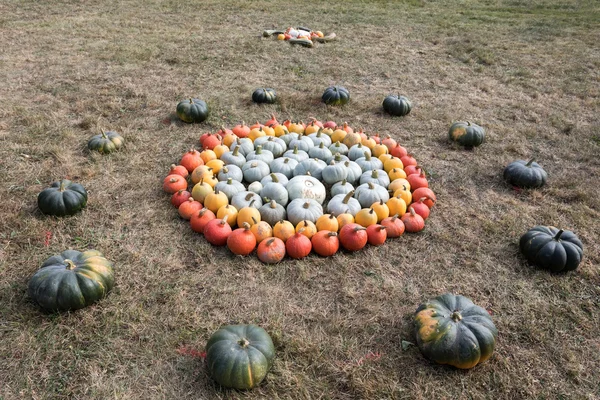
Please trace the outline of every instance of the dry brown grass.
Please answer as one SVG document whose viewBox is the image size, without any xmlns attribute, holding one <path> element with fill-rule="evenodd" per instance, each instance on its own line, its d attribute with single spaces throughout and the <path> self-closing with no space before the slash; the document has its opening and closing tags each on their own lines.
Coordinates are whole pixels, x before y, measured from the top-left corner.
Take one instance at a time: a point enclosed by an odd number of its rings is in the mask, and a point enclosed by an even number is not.
<svg viewBox="0 0 600 400">
<path fill-rule="evenodd" d="M 600 93 L 599 10 L 595 1 L 470 1 L 462 2 L 337 2 L 219 1 L 46 2 L 9 0 L 0 6 L 0 176 L 5 185 L 0 194 L 0 398 L 120 398 L 303 398 L 592 399 L 600 397 L 600 294 L 599 261 L 600 174 L 599 97 Z M 315 257 L 266 267 L 253 258 L 235 258 L 225 249 L 214 249 L 177 218 L 159 184 L 169 165 L 205 131 L 243 121 L 265 120 L 272 111 L 282 117 L 334 119 L 395 136 L 427 168 L 439 200 L 425 231 L 355 255 L 341 253 L 328 260 Z M 401 340 L 414 341 L 410 315 L 421 301 L 447 291 L 463 294 L 493 311 L 500 337 L 492 360 L 468 372 L 434 365 L 423 358 L 415 346 L 402 351 Z M 117 288 L 103 303 L 71 314 L 43 315 L 26 296 L 27 281 L 45 258 L 68 248 L 97 248 L 116 263 Z M 273 335 L 279 353 L 273 371 L 259 389 L 246 393 L 221 390 L 207 377 L 201 359 L 179 353 L 180 348 L 202 349 L 211 332 L 228 322 L 258 323 Z M 516 248 L 519 236 L 533 224 L 551 224 L 575 230 L 585 244 L 585 260 L 578 270 L 567 275 L 553 275 L 528 267 Z M 89 208 L 75 217 L 58 219 L 41 216 L 35 205 L 36 194 L 50 182 L 66 176 L 77 179 L 90 190 Z M 517 193 L 501 181 L 501 170 L 509 161 L 535 155 L 551 176 L 547 188 Z M 259 38 L 263 29 L 301 24 L 336 32 L 342 40 L 310 50 Z M 448 145 L 445 134 L 452 120 L 471 119 L 486 127 L 489 141 L 473 152 Z M 191 94 L 207 100 L 213 109 L 209 121 L 199 126 L 185 126 L 169 118 L 177 102 Z M 116 129 L 128 140 L 124 152 L 104 157 L 87 154 L 84 143 L 100 128 Z M 384 116 L 379 108 L 383 97 L 390 92 L 404 93 L 416 103 L 411 115 L 400 120 Z M 334 110 L 318 103 L 324 86 L 342 82 L 352 93 L 351 105 Z M 278 89 L 282 104 L 259 107 L 248 102 L 252 88 L 266 85 Z"/>
</svg>

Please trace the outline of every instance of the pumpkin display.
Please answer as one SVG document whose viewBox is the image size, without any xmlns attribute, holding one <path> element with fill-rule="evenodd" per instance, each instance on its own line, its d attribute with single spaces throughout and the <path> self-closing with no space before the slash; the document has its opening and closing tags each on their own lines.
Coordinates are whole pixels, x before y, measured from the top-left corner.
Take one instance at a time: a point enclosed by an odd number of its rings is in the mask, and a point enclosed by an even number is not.
<svg viewBox="0 0 600 400">
<path fill-rule="evenodd" d="M 105 154 L 111 153 L 120 149 L 124 143 L 124 139 L 117 132 L 111 131 L 104 132 L 106 131 L 101 130 L 101 133 L 92 137 L 88 142 L 88 149 L 94 151 Z"/>
<path fill-rule="evenodd" d="M 271 88 L 257 88 L 252 94 L 252 101 L 256 103 L 262 103 L 271 104 L 275 103 L 277 98 L 275 90 Z"/>
<path fill-rule="evenodd" d="M 87 203 L 88 197 L 87 191 L 81 184 L 73 182 L 67 179 L 63 179 L 52 183 L 50 187 L 45 189 L 38 194 L 37 201 L 38 207 L 44 214 L 56 216 L 60 216 L 73 215 L 85 207 Z M 187 188 L 187 182 L 184 187 L 178 186 L 177 188 L 169 189 L 168 193 L 172 194 L 178 190 Z M 177 179 L 184 179 L 178 175 L 169 175 Z"/>
<path fill-rule="evenodd" d="M 112 289 L 114 285 L 114 277 L 113 264 L 99 252 L 95 250 L 88 250 L 81 252 L 74 250 L 66 250 L 60 254 L 50 257 L 42 264 L 40 268 L 30 279 L 28 283 L 28 296 L 43 309 L 49 311 L 65 311 L 81 309 L 88 306 L 105 297 Z"/>
<path fill-rule="evenodd" d="M 324 92 L 322 96 L 322 101 L 326 104 L 335 106 L 340 105 L 344 105 L 348 103 L 350 99 L 350 95 L 348 90 L 341 86 L 329 86 Z"/>
<path fill-rule="evenodd" d="M 383 101 L 382 106 L 385 112 L 391 115 L 396 116 L 405 116 L 409 114 L 412 108 L 412 105 L 410 101 L 407 97 L 399 95 L 387 95 Z"/>
<path fill-rule="evenodd" d="M 286 247 L 284 241 L 279 238 L 275 237 L 271 237 L 263 240 L 259 244 L 257 250 L 257 255 L 260 261 L 264 263 L 271 264 L 280 262 L 285 257 L 286 251 Z"/>
<path fill-rule="evenodd" d="M 467 148 L 472 148 L 480 145 L 484 142 L 485 136 L 485 129 L 478 125 L 470 122 L 464 122 L 456 122 L 451 125 L 448 135 L 450 140 L 455 142 Z"/>
<path fill-rule="evenodd" d="M 207 104 L 202 100 L 193 98 L 188 100 L 184 100 L 178 103 L 176 109 L 177 116 L 183 121 L 189 123 L 198 123 L 202 122 L 206 120 L 209 114 L 209 110 Z"/>
<path fill-rule="evenodd" d="M 222 386 L 240 390 L 251 389 L 259 385 L 266 376 L 273 363 L 275 356 L 275 348 L 271 338 L 264 329 L 255 325 L 230 325 L 219 328 L 209 339 L 206 345 L 206 363 L 210 377 Z"/>
<path fill-rule="evenodd" d="M 583 245 L 577 235 L 571 231 L 560 229 L 550 226 L 535 226 L 524 234 L 520 239 L 519 245 L 522 253 L 530 263 L 539 267 L 555 272 L 565 272 L 575 270 L 581 262 L 583 255 Z"/>
<path fill-rule="evenodd" d="M 532 159 L 528 161 L 520 160 L 512 162 L 504 169 L 503 175 L 505 180 L 511 185 L 523 188 L 538 188 L 544 186 L 547 180 L 547 173 L 541 166 Z"/>
<path fill-rule="evenodd" d="M 486 360 L 492 356 L 496 343 L 498 332 L 488 312 L 483 308 L 476 305 L 466 297 L 447 293 L 425 302 L 418 307 L 413 318 L 416 334 L 417 345 L 422 353 L 429 359 L 440 364 L 447 364 L 462 369 L 469 369 Z"/>
</svg>

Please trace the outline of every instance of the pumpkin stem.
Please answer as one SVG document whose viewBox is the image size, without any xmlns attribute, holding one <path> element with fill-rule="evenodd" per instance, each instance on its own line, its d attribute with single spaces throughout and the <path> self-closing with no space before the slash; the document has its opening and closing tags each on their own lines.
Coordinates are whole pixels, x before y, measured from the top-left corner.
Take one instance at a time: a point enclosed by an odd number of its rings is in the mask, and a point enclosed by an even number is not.
<svg viewBox="0 0 600 400">
<path fill-rule="evenodd" d="M 256 149 L 255 154 L 262 154 L 262 146 L 260 145 L 258 145 Z"/>
<path fill-rule="evenodd" d="M 303 208 L 308 209 L 310 207 L 310 203 L 308 201 L 303 204 Z"/>
<path fill-rule="evenodd" d="M 349 200 L 354 196 L 355 191 L 353 190 L 349 192 L 348 192 L 344 198 L 343 201 L 344 204 L 348 204 Z"/>
<path fill-rule="evenodd" d="M 254 223 L 255 224 L 259 223 L 258 222 L 254 216 L 251 217 L 251 218 Z"/>
<path fill-rule="evenodd" d="M 238 343 L 240 346 L 240 347 L 244 348 L 248 347 L 249 343 L 249 341 L 247 339 L 243 338 L 239 340 Z"/>
<path fill-rule="evenodd" d="M 73 261 L 69 259 L 65 259 L 66 267 L 67 270 L 72 270 L 76 268 L 76 266 Z"/>
<path fill-rule="evenodd" d="M 459 311 L 457 310 L 452 313 L 451 317 L 454 322 L 458 322 L 458 321 L 462 320 L 462 317 Z"/>
<path fill-rule="evenodd" d="M 270 202 L 270 206 L 272 209 L 276 209 L 277 208 L 277 204 L 275 200 L 271 200 Z"/>
<path fill-rule="evenodd" d="M 330 232 L 326 235 L 329 237 L 334 237 L 338 235 L 336 232 Z"/>
<path fill-rule="evenodd" d="M 266 246 L 268 246 L 272 245 L 275 240 L 275 238 L 273 238 L 269 239 L 266 243 Z"/>
<path fill-rule="evenodd" d="M 416 213 L 413 207 L 410 207 L 409 210 L 412 217 L 413 215 L 413 218 L 416 214 Z"/>
<path fill-rule="evenodd" d="M 247 222 L 243 222 L 242 226 L 247 232 L 251 227 L 251 225 Z"/>
<path fill-rule="evenodd" d="M 285 165 L 286 164 L 289 162 L 289 158 L 285 158 L 284 161 Z"/>
<path fill-rule="evenodd" d="M 239 154 L 239 146 L 236 146 L 233 151 L 232 155 L 234 156 L 238 156 Z"/>
<path fill-rule="evenodd" d="M 66 189 L 66 182 L 65 180 L 61 180 L 60 186 L 59 189 L 60 192 L 64 192 Z M 175 181 L 178 181 L 174 178 L 171 178 L 171 182 L 173 182 L 173 179 L 175 179 Z"/>
<path fill-rule="evenodd" d="M 279 183 L 279 180 L 275 174 L 276 173 L 271 173 L 270 175 L 273 182 L 278 183 Z"/>
<path fill-rule="evenodd" d="M 225 215 L 221 221 L 220 220 L 220 225 L 225 226 L 223 225 L 227 224 L 227 220 L 229 217 L 229 215 Z"/>
<path fill-rule="evenodd" d="M 558 241 L 563 233 L 564 232 L 561 228 L 554 237 L 554 240 Z"/>
<path fill-rule="evenodd" d="M 102 138 L 106 139 L 107 137 L 104 130 L 102 128 L 101 130 L 101 134 Z"/>
<path fill-rule="evenodd" d="M 535 158 L 533 158 L 531 159 L 524 165 L 528 167 L 532 165 L 531 164 L 535 161 Z"/>
<path fill-rule="evenodd" d="M 191 97 L 189 100 L 191 105 L 192 103 L 193 105 L 193 100 Z"/>
</svg>

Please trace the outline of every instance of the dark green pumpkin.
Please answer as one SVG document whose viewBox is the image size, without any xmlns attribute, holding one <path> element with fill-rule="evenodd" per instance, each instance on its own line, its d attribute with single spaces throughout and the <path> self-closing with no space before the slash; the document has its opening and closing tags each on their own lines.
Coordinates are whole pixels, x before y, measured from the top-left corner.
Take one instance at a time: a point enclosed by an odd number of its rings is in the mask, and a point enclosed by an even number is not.
<svg viewBox="0 0 600 400">
<path fill-rule="evenodd" d="M 28 294 L 39 306 L 48 311 L 62 311 L 75 310 L 86 307 L 103 298 L 109 293 L 114 284 L 114 276 L 112 263 L 103 257 L 101 253 L 95 250 L 89 250 L 82 252 L 71 250 L 66 250 L 60 254 L 48 258 L 30 280 L 28 284 Z"/>
<path fill-rule="evenodd" d="M 118 133 L 111 131 L 106 132 L 101 130 L 101 134 L 93 136 L 88 143 L 88 149 L 102 153 L 110 153 L 120 149 L 124 143 L 124 139 Z"/>
<path fill-rule="evenodd" d="M 252 95 L 252 101 L 256 103 L 264 103 L 271 104 L 275 103 L 276 99 L 276 92 L 271 88 L 259 88 L 254 91 Z"/>
<path fill-rule="evenodd" d="M 322 100 L 325 104 L 330 105 L 343 105 L 348 103 L 350 99 L 350 95 L 348 90 L 341 86 L 329 86 L 324 92 L 322 96 Z"/>
<path fill-rule="evenodd" d="M 456 122 L 452 124 L 449 130 L 449 139 L 458 143 L 468 148 L 479 146 L 484 142 L 485 136 L 485 130 L 480 126 L 467 121 L 468 122 Z"/>
<path fill-rule="evenodd" d="M 44 214 L 58 216 L 73 215 L 87 205 L 87 192 L 83 186 L 65 179 L 60 181 L 55 182 L 48 188 L 39 193 L 37 201 L 39 208 Z"/>
<path fill-rule="evenodd" d="M 527 259 L 532 264 L 554 272 L 563 272 L 575 270 L 581 262 L 583 255 L 583 244 L 573 232 L 566 230 L 560 230 L 554 227 L 548 226 L 535 226 L 524 234 L 520 239 L 520 248 L 522 253 Z"/>
<path fill-rule="evenodd" d="M 414 314 L 414 322 L 418 347 L 426 357 L 440 364 L 447 364 L 463 369 L 468 369 L 490 358 L 494 350 L 498 332 L 488 312 L 481 307 L 477 306 L 469 299 L 459 295 L 443 294 L 420 305 Z"/>
<path fill-rule="evenodd" d="M 225 387 L 239 389 L 250 389 L 257 386 L 264 379 L 272 365 L 275 354 L 275 349 L 271 338 L 264 329 L 255 325 L 229 325 L 221 328 L 212 335 L 206 345 L 206 362 L 210 376 L 218 383 Z"/>
<path fill-rule="evenodd" d="M 547 173 L 541 166 L 532 159 L 530 161 L 518 160 L 511 163 L 504 169 L 503 175 L 505 180 L 512 185 L 524 188 L 538 188 L 544 186 L 547 180 Z"/>
<path fill-rule="evenodd" d="M 388 113 L 394 116 L 404 116 L 409 114 L 412 108 L 412 105 L 410 101 L 407 97 L 398 95 L 388 95 L 384 100 L 382 105 L 384 110 Z"/>
<path fill-rule="evenodd" d="M 185 122 L 190 123 L 197 123 L 205 121 L 207 119 L 209 112 L 207 104 L 203 100 L 195 99 L 188 99 L 190 100 L 185 100 L 178 103 L 176 110 L 178 117 Z"/>
</svg>

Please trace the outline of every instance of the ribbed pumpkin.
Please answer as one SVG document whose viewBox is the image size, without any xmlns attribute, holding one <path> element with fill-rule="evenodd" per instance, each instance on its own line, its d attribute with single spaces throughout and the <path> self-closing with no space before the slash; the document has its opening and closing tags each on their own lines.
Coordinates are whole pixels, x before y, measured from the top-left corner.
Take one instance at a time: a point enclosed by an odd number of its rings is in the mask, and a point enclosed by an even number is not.
<svg viewBox="0 0 600 400">
<path fill-rule="evenodd" d="M 300 259 L 306 257 L 311 252 L 312 246 L 310 239 L 303 234 L 304 228 L 300 228 L 300 230 L 296 233 L 287 239 L 285 243 L 286 249 L 286 253 L 292 258 L 296 259 Z"/>
<path fill-rule="evenodd" d="M 339 235 L 340 245 L 341 243 L 342 247 L 349 251 L 357 251 L 363 248 L 366 244 L 368 240 L 368 236 L 365 228 L 355 223 L 345 224 L 340 230 Z"/>
<path fill-rule="evenodd" d="M 395 215 L 387 218 L 381 221 L 381 225 L 386 227 L 386 233 L 389 238 L 395 238 L 400 236 L 404 233 L 405 229 L 404 224 L 398 216 L 399 215 Z"/>
<path fill-rule="evenodd" d="M 101 134 L 93 136 L 88 143 L 88 149 L 93 151 L 97 151 L 104 154 L 110 153 L 119 150 L 122 146 L 125 140 L 119 134 L 113 131 L 101 131 Z"/>
<path fill-rule="evenodd" d="M 38 207 L 44 214 L 58 216 L 73 215 L 85 207 L 87 203 L 88 197 L 87 192 L 84 187 L 80 184 L 64 179 L 64 180 L 53 182 L 50 187 L 45 189 L 38 194 L 37 201 Z M 168 193 L 173 193 L 180 189 L 187 189 L 187 183 L 184 185 L 173 185 L 169 182 L 171 178 L 186 181 L 178 175 L 169 175 Z"/>
<path fill-rule="evenodd" d="M 256 103 L 262 103 L 271 104 L 275 103 L 277 98 L 275 90 L 271 88 L 257 88 L 252 94 L 252 101 Z"/>
<path fill-rule="evenodd" d="M 534 162 L 534 158 L 528 161 L 518 160 L 511 163 L 504 169 L 503 175 L 505 180 L 510 184 L 518 187 L 527 188 L 536 188 L 544 186 L 547 180 L 547 173 L 538 163 Z"/>
<path fill-rule="evenodd" d="M 378 224 L 374 224 L 367 227 L 367 236 L 369 244 L 375 246 L 379 246 L 384 244 L 387 237 L 387 229 L 385 226 Z"/>
<path fill-rule="evenodd" d="M 520 250 L 530 263 L 553 272 L 563 272 L 575 270 L 581 262 L 583 255 L 583 244 L 573 232 L 552 227 L 540 226 L 535 226 L 523 235 L 520 240 Z"/>
<path fill-rule="evenodd" d="M 250 254 L 256 248 L 257 242 L 255 235 L 251 232 L 251 227 L 248 223 L 244 223 L 242 227 L 235 230 L 231 233 L 227 239 L 227 246 L 232 253 L 245 256 Z"/>
<path fill-rule="evenodd" d="M 206 208 L 203 208 L 198 212 L 192 215 L 190 219 L 190 223 L 191 229 L 195 232 L 203 234 L 206 226 L 210 221 L 216 219 L 216 217 L 214 213 Z"/>
<path fill-rule="evenodd" d="M 463 369 L 469 369 L 490 358 L 494 350 L 498 332 L 488 312 L 481 307 L 477 306 L 469 299 L 460 295 L 444 294 L 421 304 L 417 309 L 414 315 L 414 322 L 418 347 L 426 357 L 439 364 L 446 364 Z"/>
<path fill-rule="evenodd" d="M 218 246 L 222 246 L 226 245 L 228 237 L 233 232 L 230 226 L 227 222 L 228 216 L 226 216 L 222 219 L 214 219 L 208 222 L 204 228 L 204 235 L 207 241 L 213 245 Z"/>
<path fill-rule="evenodd" d="M 216 382 L 225 387 L 241 390 L 251 389 L 259 385 L 266 376 L 273 363 L 275 355 L 275 349 L 271 338 L 264 329 L 255 325 L 229 325 L 221 328 L 212 335 L 206 344 L 206 364 L 210 375 Z"/>
<path fill-rule="evenodd" d="M 329 86 L 324 92 L 322 96 L 322 100 L 325 104 L 330 105 L 343 105 L 348 103 L 350 99 L 350 95 L 348 90 L 341 86 Z"/>
<path fill-rule="evenodd" d="M 209 110 L 207 104 L 203 100 L 197 99 L 190 99 L 182 101 L 178 104 L 176 108 L 176 112 L 179 118 L 183 121 L 189 123 L 197 123 L 202 122 L 207 119 L 209 114 Z"/>
<path fill-rule="evenodd" d="M 276 237 L 271 237 L 273 238 L 268 238 L 260 242 L 257 249 L 257 255 L 260 260 L 264 263 L 271 264 L 280 262 L 285 257 L 286 251 L 286 247 L 284 241 Z"/>
<path fill-rule="evenodd" d="M 475 147 L 480 145 L 484 142 L 485 136 L 485 130 L 480 126 L 469 121 L 465 122 L 456 122 L 451 125 L 448 135 L 449 139 L 467 148 Z"/>
<path fill-rule="evenodd" d="M 332 256 L 338 251 L 339 247 L 339 241 L 337 233 L 327 230 L 323 230 L 318 232 L 312 237 L 311 241 L 313 250 L 319 255 L 325 257 Z"/>
<path fill-rule="evenodd" d="M 82 252 L 71 250 L 67 250 L 58 255 L 52 256 L 46 260 L 28 282 L 28 294 L 39 306 L 48 311 L 64 311 L 81 309 L 105 297 L 111 290 L 114 284 L 113 264 L 99 252 L 95 250 L 89 250 Z"/>
<path fill-rule="evenodd" d="M 382 104 L 384 111 L 391 115 L 396 116 L 404 116 L 409 114 L 412 108 L 412 105 L 410 101 L 407 97 L 399 95 L 387 95 Z"/>
</svg>

